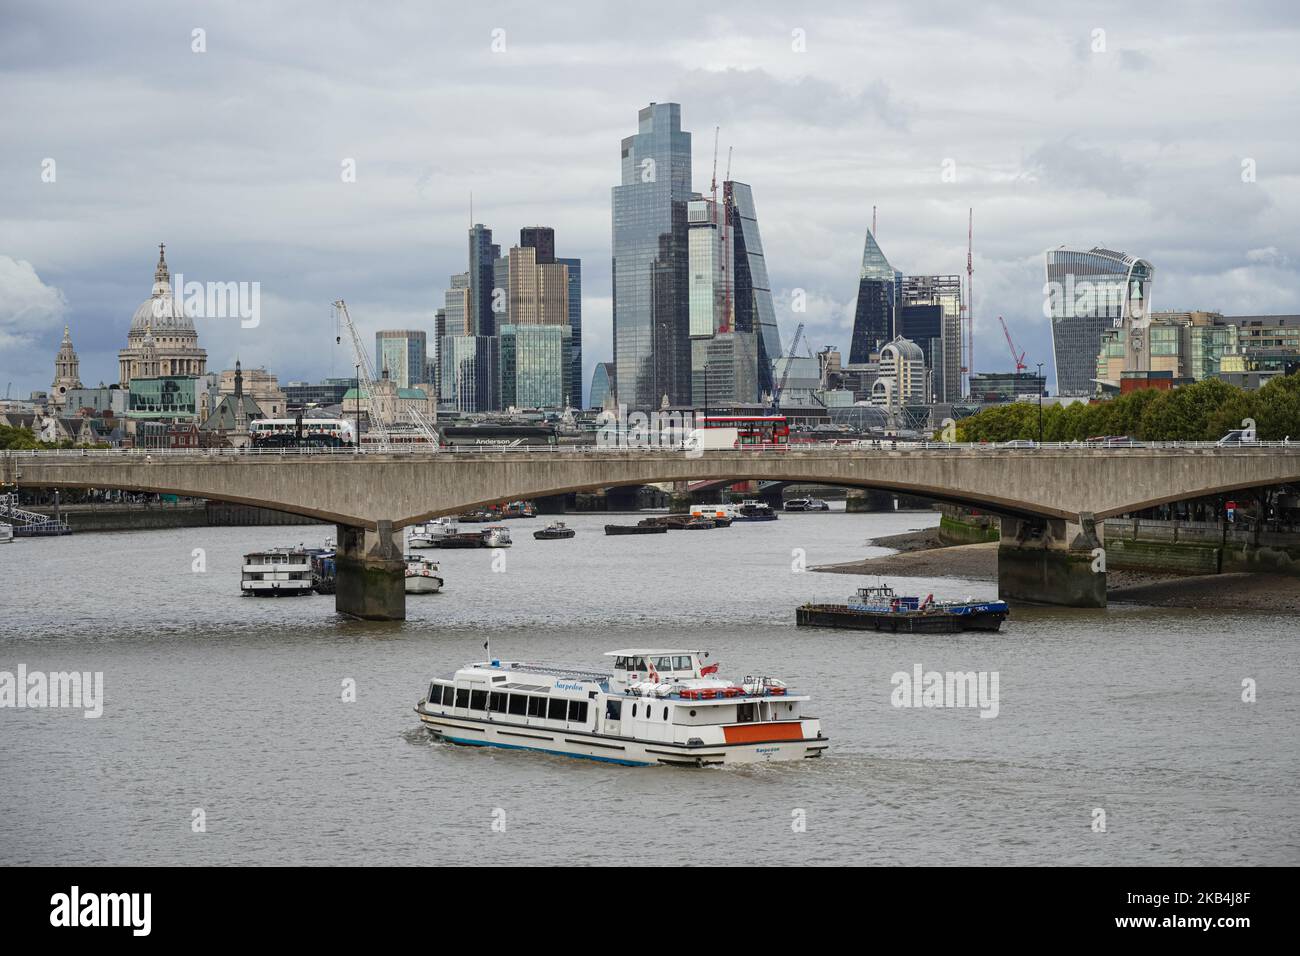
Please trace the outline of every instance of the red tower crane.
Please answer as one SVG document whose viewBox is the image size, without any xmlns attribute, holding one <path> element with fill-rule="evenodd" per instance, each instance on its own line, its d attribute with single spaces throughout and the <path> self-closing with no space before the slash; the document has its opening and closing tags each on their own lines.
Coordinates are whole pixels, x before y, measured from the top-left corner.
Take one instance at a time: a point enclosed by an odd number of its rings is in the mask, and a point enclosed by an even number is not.
<svg viewBox="0 0 1300 956">
<path fill-rule="evenodd" d="M 999 322 L 1001 323 L 1008 346 L 1015 365 L 1015 372 L 1018 374 L 1026 370 L 1027 366 L 1024 362 L 1025 354 L 1024 350 L 1017 353 L 1016 347 L 1010 334 L 1008 326 L 1002 316 L 999 316 Z"/>
</svg>

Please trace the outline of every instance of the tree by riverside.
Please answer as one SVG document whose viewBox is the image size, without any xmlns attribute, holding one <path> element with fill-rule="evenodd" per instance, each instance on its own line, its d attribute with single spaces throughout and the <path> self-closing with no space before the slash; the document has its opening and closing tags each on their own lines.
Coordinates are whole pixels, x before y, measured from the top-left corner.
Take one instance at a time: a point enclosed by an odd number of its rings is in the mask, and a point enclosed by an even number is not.
<svg viewBox="0 0 1300 956">
<path fill-rule="evenodd" d="M 1106 401 L 1042 407 L 1042 440 L 1048 442 L 1072 442 L 1100 436 L 1124 436 L 1143 441 L 1216 441 L 1232 429 L 1241 428 L 1245 419 L 1255 419 L 1258 440 L 1276 441 L 1288 438 L 1300 440 L 1300 373 L 1272 378 L 1257 391 L 1248 391 L 1214 378 L 1170 390 L 1142 389 Z M 1039 439 L 1039 409 L 1037 401 L 1000 404 L 961 420 L 956 427 L 959 442 L 998 442 Z"/>
</svg>

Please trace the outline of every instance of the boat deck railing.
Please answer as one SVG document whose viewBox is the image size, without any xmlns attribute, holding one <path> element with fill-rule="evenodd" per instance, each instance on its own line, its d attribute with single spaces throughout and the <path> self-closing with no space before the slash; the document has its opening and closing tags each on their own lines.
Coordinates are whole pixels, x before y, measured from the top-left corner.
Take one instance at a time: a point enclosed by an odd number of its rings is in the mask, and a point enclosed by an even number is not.
<svg viewBox="0 0 1300 956">
<path fill-rule="evenodd" d="M 612 677 L 612 673 L 581 669 L 539 661 L 513 662 L 502 661 L 496 669 L 516 673 L 529 673 L 591 681 L 599 683 L 609 681 Z"/>
</svg>

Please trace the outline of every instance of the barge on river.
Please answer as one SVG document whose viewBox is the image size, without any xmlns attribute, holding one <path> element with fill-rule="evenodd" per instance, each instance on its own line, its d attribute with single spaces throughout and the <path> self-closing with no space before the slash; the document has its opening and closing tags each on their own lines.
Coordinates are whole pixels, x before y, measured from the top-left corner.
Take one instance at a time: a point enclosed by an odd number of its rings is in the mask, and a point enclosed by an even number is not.
<svg viewBox="0 0 1300 956">
<path fill-rule="evenodd" d="M 921 600 L 916 597 L 896 595 L 892 588 L 883 585 L 859 588 L 846 604 L 805 604 L 796 610 L 796 623 L 800 626 L 810 626 L 909 633 L 950 633 L 962 631 L 998 631 L 1009 614 L 1007 602 L 999 600 L 988 601 L 936 602 L 932 594 Z"/>
<path fill-rule="evenodd" d="M 692 767 L 797 760 L 820 756 L 829 746 L 817 719 L 802 712 L 810 697 L 791 693 L 783 682 L 770 677 L 748 676 L 737 682 L 716 677 L 717 665 L 702 664 L 707 654 L 691 650 L 634 648 L 606 653 L 613 659 L 613 673 L 590 672 L 536 663 L 494 660 L 466 665 L 447 678 L 433 680 L 415 710 L 424 726 L 436 737 L 458 744 L 530 750 L 632 766 L 675 765 Z"/>
</svg>

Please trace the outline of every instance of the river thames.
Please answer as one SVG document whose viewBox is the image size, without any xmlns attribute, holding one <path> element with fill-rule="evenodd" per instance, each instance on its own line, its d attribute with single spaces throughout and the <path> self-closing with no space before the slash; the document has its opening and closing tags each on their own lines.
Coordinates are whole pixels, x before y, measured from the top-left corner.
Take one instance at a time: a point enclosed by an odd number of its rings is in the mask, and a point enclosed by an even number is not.
<svg viewBox="0 0 1300 956">
<path fill-rule="evenodd" d="M 935 512 L 849 515 L 836 510 L 695 533 L 606 538 L 603 523 L 634 523 L 634 516 L 570 515 L 574 540 L 534 541 L 546 518 L 508 522 L 515 542 L 494 571 L 492 551 L 429 551 L 447 579 L 443 593 L 407 598 L 408 620 L 398 625 L 340 619 L 331 597 L 259 599 L 239 595 L 240 555 L 269 545 L 321 544 L 333 526 L 208 528 L 75 535 L 0 546 L 0 670 L 103 672 L 103 716 L 87 720 L 78 709 L 0 709 L 0 864 L 380 864 L 637 863 L 660 864 L 1300 864 L 1299 626 L 1293 615 L 1187 611 L 1115 605 L 1104 611 L 1017 607 L 1001 633 L 915 636 L 795 629 L 794 609 L 807 599 L 838 601 L 870 579 L 798 570 L 883 553 L 867 540 L 938 523 Z M 708 649 L 727 677 L 766 672 L 809 694 L 832 747 L 821 760 L 726 769 L 625 768 L 533 753 L 462 748 L 429 739 L 412 710 L 430 680 L 483 657 L 488 639 L 494 656 L 604 667 L 603 651 L 633 646 Z M 892 674 L 927 670 L 997 672 L 1000 701 L 994 720 L 971 708 L 904 708 L 891 705 Z M 995 585 L 954 579 L 890 579 L 897 590 L 942 598 L 993 597 Z M 1247 679 L 1258 687 L 1256 703 L 1241 700 Z"/>
</svg>

